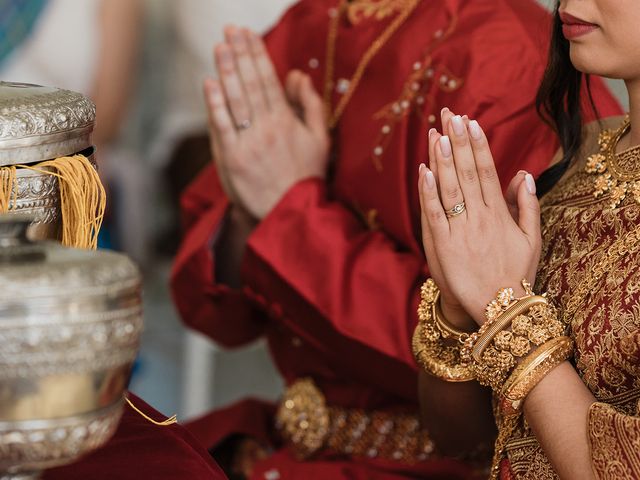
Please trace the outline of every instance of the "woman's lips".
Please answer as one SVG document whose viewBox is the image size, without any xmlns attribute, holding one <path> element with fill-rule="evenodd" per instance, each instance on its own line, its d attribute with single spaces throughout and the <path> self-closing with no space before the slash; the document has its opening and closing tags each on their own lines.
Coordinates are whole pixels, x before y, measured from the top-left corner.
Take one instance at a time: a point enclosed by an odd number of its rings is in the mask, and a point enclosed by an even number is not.
<svg viewBox="0 0 640 480">
<path fill-rule="evenodd" d="M 599 28 L 599 26 L 595 24 L 587 22 L 565 12 L 561 12 L 560 17 L 563 24 L 562 28 L 563 34 L 568 41 L 585 35 Z"/>
</svg>

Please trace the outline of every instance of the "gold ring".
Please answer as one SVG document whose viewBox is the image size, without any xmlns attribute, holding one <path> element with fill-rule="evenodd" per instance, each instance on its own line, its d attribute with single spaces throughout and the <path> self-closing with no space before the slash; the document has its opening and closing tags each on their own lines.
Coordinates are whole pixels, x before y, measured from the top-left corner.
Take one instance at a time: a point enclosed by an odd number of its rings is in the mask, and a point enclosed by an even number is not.
<svg viewBox="0 0 640 480">
<path fill-rule="evenodd" d="M 455 205 L 450 209 L 445 211 L 447 218 L 452 218 L 460 215 L 465 212 L 466 208 L 465 202 L 464 201 L 460 203 Z"/>
<path fill-rule="evenodd" d="M 251 121 L 252 120 L 246 119 L 238 123 L 236 127 L 238 131 L 246 130 L 246 129 L 250 128 L 252 124 Z"/>
</svg>

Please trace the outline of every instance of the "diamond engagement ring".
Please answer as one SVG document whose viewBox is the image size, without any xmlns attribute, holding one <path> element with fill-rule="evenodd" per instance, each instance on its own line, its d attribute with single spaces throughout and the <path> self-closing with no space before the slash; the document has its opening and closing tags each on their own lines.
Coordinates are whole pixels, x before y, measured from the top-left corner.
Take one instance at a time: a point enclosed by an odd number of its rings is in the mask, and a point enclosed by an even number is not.
<svg viewBox="0 0 640 480">
<path fill-rule="evenodd" d="M 445 211 L 447 218 L 452 218 L 461 215 L 466 209 L 465 201 L 455 205 L 450 209 Z"/>
</svg>

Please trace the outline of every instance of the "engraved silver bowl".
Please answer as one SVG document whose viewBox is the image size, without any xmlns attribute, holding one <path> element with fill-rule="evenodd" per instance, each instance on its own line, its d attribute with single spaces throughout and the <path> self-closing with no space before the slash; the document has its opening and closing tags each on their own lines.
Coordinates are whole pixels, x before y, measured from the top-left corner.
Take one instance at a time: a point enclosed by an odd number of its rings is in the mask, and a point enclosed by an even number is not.
<svg viewBox="0 0 640 480">
<path fill-rule="evenodd" d="M 122 413 L 124 397 L 133 362 L 137 353 L 142 326 L 141 279 L 138 269 L 122 254 L 66 248 L 54 242 L 27 240 L 27 229 L 32 219 L 17 215 L 1 215 L 0 220 L 0 363 L 0 479 L 38 479 L 39 472 L 48 468 L 70 463 L 107 442 L 115 431 Z"/>
<path fill-rule="evenodd" d="M 0 81 L 0 166 L 21 165 L 32 165 L 47 160 L 82 152 L 95 165 L 93 148 L 91 144 L 91 135 L 95 122 L 95 105 L 87 97 L 72 91 L 30 84 Z M 57 179 L 53 176 L 40 172 L 18 167 L 16 173 L 17 199 L 10 202 L 10 214 L 34 214 L 34 223 L 28 232 L 31 239 L 60 239 L 60 204 Z"/>
</svg>

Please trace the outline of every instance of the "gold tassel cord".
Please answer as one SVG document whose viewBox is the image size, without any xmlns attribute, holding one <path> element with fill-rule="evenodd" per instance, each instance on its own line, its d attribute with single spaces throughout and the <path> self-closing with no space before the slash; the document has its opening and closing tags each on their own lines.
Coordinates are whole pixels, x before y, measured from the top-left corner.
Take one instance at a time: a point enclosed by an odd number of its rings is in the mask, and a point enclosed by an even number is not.
<svg viewBox="0 0 640 480">
<path fill-rule="evenodd" d="M 147 415 L 135 406 L 128 397 L 125 396 L 125 399 L 128 405 L 136 412 L 144 418 L 153 424 L 159 426 L 169 426 L 177 423 L 177 418 L 175 414 L 173 416 L 163 421 L 159 422 L 154 420 Z"/>
<path fill-rule="evenodd" d="M 11 196 L 13 191 L 14 205 L 17 198 L 17 188 L 14 189 L 16 173 L 16 169 L 15 166 L 0 168 L 0 213 L 5 213 L 9 211 L 11 203 Z"/>
<path fill-rule="evenodd" d="M 59 186 L 60 206 L 62 221 L 62 236 L 61 240 L 63 245 L 79 248 L 96 249 L 98 236 L 104 217 L 106 206 L 106 193 L 96 170 L 89 160 L 81 154 L 70 157 L 63 157 L 40 163 L 34 166 L 23 165 L 0 168 L 0 212 L 5 213 L 15 206 L 17 198 L 16 177 L 16 167 L 28 169 L 57 177 Z"/>
</svg>

